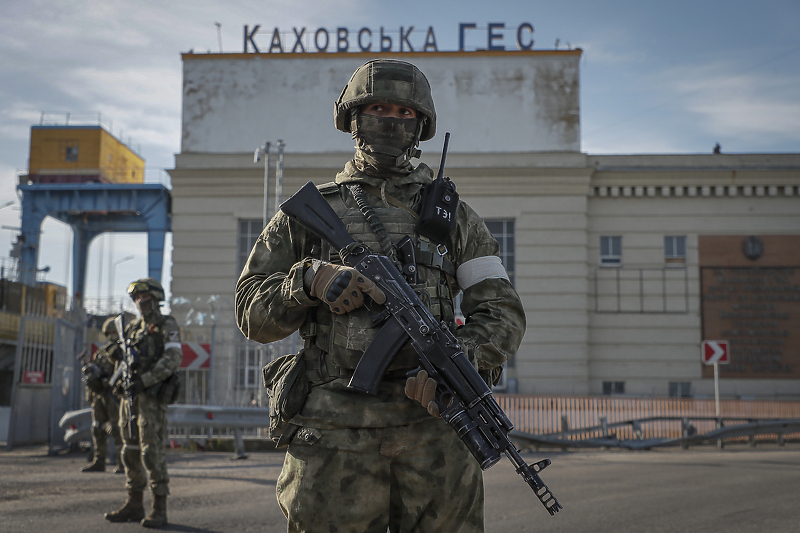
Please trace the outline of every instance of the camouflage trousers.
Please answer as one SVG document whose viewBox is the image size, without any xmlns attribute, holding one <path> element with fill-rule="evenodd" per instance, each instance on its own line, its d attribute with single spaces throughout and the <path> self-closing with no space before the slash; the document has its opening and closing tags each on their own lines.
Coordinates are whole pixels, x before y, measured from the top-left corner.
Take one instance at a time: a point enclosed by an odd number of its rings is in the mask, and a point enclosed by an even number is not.
<svg viewBox="0 0 800 533">
<path fill-rule="evenodd" d="M 167 470 L 165 444 L 167 429 L 167 419 L 168 405 L 146 394 L 139 394 L 133 400 L 133 413 L 136 418 L 133 439 L 129 438 L 128 427 L 130 423 L 127 398 L 122 399 L 119 418 L 123 442 L 122 458 L 126 475 L 126 488 L 130 491 L 142 491 L 149 485 L 153 495 L 169 495 L 169 479 Z"/>
<path fill-rule="evenodd" d="M 109 393 L 105 394 L 93 393 L 91 403 L 92 425 L 92 436 L 95 457 L 105 460 L 108 454 L 108 435 L 111 435 L 114 439 L 118 459 L 119 457 L 122 444 L 118 422 L 118 405 L 113 395 Z"/>
<path fill-rule="evenodd" d="M 477 463 L 453 431 L 441 419 L 431 419 L 401 427 L 322 430 L 301 427 L 290 444 L 277 485 L 277 497 L 283 512 L 288 518 L 288 533 L 313 532 L 394 533 L 478 533 L 484 530 L 484 497 L 482 473 Z"/>
</svg>

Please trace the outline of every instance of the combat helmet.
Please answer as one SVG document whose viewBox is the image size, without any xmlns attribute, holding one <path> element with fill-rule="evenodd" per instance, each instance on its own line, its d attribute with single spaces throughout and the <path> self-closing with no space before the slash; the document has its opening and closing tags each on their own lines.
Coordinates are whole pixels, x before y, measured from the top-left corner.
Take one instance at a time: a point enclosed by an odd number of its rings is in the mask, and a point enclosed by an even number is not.
<svg viewBox="0 0 800 533">
<path fill-rule="evenodd" d="M 165 298 L 165 293 L 161 284 L 154 278 L 146 277 L 148 278 L 142 278 L 131 283 L 128 287 L 127 292 L 130 297 L 134 299 L 136 294 L 141 293 L 149 293 L 154 300 L 163 301 Z"/>
<path fill-rule="evenodd" d="M 335 126 L 340 131 L 351 133 L 350 109 L 356 109 L 365 104 L 384 102 L 400 105 L 414 109 L 425 118 L 419 141 L 425 141 L 434 137 L 436 129 L 436 115 L 429 82 L 417 67 L 404 61 L 385 59 L 368 61 L 354 72 L 335 104 L 334 112 Z"/>
</svg>

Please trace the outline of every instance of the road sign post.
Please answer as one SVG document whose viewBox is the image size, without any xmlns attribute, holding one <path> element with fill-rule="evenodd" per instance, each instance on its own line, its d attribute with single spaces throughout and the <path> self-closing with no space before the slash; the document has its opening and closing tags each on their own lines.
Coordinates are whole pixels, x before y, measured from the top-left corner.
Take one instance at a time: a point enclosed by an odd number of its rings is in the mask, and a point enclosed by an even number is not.
<svg viewBox="0 0 800 533">
<path fill-rule="evenodd" d="M 719 395 L 719 364 L 727 364 L 730 362 L 729 351 L 729 342 L 725 340 L 704 340 L 701 344 L 701 357 L 703 364 L 709 365 L 713 365 L 714 369 L 715 409 L 716 425 L 718 429 L 721 427 L 721 415 Z M 717 445 L 721 448 L 722 442 L 718 441 Z"/>
</svg>

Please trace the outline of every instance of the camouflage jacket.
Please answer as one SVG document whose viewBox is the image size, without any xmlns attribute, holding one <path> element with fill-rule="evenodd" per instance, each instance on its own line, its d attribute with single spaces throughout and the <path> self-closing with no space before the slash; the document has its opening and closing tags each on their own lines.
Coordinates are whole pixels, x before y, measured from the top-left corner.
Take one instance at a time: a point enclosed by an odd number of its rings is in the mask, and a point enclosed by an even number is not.
<svg viewBox="0 0 800 533">
<path fill-rule="evenodd" d="M 305 265 L 319 247 L 320 239 L 279 212 L 269 223 L 257 240 L 237 284 L 235 297 L 237 323 L 246 338 L 263 343 L 279 340 L 291 334 L 314 316 L 310 311 L 321 303 L 306 293 L 303 284 Z M 517 351 L 525 331 L 526 322 L 523 307 L 517 292 L 507 279 L 492 277 L 474 282 L 464 289 L 461 310 L 467 321 L 455 333 L 467 355 L 480 370 L 490 370 L 499 367 Z M 293 422 L 318 427 L 378 427 L 402 425 L 429 416 L 419 404 L 406 398 L 403 389 L 405 379 L 386 379 L 382 383 L 377 398 L 346 389 L 347 380 L 339 379 L 313 387 L 303 409 Z M 447 257 L 456 269 L 473 259 L 499 255 L 499 246 L 486 227 L 481 217 L 464 202 L 460 202 L 456 214 L 456 225 L 447 242 Z M 422 163 L 411 175 L 394 178 L 385 185 L 385 192 L 418 212 L 421 187 L 432 181 L 434 173 Z M 384 180 L 361 174 L 350 162 L 335 180 L 343 191 L 344 185 L 358 183 L 380 187 Z M 450 280 L 453 295 L 462 289 L 456 276 Z M 355 202 L 343 192 L 346 204 Z"/>
<path fill-rule="evenodd" d="M 108 342 L 95 353 L 93 360 L 103 371 L 106 375 L 111 376 L 114 372 L 116 363 L 121 359 L 121 349 L 119 343 L 113 342 Z"/>
<path fill-rule="evenodd" d="M 139 359 L 139 366 L 137 373 L 141 379 L 146 389 L 162 382 L 179 369 L 182 358 L 182 354 L 180 330 L 176 320 L 171 316 L 163 316 L 151 323 L 139 317 L 128 325 L 125 330 L 125 336 L 130 340 L 133 347 L 137 350 Z"/>
<path fill-rule="evenodd" d="M 119 344 L 115 342 L 108 342 L 97 350 L 93 357 L 92 361 L 100 368 L 104 377 L 101 380 L 103 391 L 99 392 L 92 391 L 88 384 L 86 388 L 86 400 L 90 402 L 97 398 L 104 398 L 112 393 L 108 383 L 114 373 L 116 364 L 121 358 L 121 350 Z"/>
</svg>

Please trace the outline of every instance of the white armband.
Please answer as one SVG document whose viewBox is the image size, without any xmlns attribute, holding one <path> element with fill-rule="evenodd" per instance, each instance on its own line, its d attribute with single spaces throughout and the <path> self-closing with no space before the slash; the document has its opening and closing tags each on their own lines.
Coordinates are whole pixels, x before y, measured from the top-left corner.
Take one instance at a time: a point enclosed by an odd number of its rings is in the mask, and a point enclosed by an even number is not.
<svg viewBox="0 0 800 533">
<path fill-rule="evenodd" d="M 495 256 L 483 256 L 468 261 L 459 266 L 456 272 L 457 281 L 461 289 L 463 290 L 484 280 L 488 279 L 499 278 L 509 280 L 508 276 L 499 257 Z"/>
</svg>

